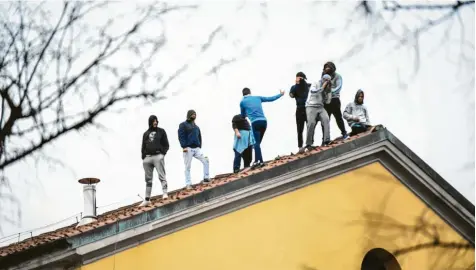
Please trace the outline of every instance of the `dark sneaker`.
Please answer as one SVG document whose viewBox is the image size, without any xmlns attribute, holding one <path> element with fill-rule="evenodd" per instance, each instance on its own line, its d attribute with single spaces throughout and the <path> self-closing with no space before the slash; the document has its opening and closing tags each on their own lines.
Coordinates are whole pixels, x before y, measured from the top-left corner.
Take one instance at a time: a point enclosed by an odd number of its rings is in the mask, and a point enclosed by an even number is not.
<svg viewBox="0 0 476 270">
<path fill-rule="evenodd" d="M 309 145 L 305 147 L 308 152 L 312 151 L 313 149 L 314 151 L 314 147 Z"/>
<path fill-rule="evenodd" d="M 342 140 L 345 140 L 349 138 L 349 134 L 347 133 L 342 136 Z"/>
<path fill-rule="evenodd" d="M 332 142 L 330 141 L 325 141 L 327 142 L 323 142 L 321 146 L 321 147 L 330 146 L 328 145 Z"/>
<path fill-rule="evenodd" d="M 207 184 L 211 182 L 211 179 L 209 178 L 207 178 L 203 180 L 203 183 Z"/>
<path fill-rule="evenodd" d="M 253 169 L 261 167 L 264 167 L 265 164 L 263 162 L 259 161 L 256 162 L 255 161 L 251 167 Z"/>
<path fill-rule="evenodd" d="M 233 173 L 236 173 L 234 174 L 239 173 L 240 170 L 238 169 L 234 169 Z"/>
</svg>

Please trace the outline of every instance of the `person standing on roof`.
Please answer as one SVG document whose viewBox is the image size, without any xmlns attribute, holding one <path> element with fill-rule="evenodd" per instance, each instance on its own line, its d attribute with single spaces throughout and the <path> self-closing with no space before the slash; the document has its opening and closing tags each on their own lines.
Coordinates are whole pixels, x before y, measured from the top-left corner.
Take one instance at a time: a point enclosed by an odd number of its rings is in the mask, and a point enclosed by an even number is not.
<svg viewBox="0 0 476 270">
<path fill-rule="evenodd" d="M 306 80 L 307 80 L 306 75 L 302 72 L 298 72 L 296 75 L 295 85 L 291 87 L 289 95 L 296 100 L 296 111 L 295 116 L 296 120 L 298 143 L 298 148 L 301 149 L 303 145 L 303 134 L 305 123 L 307 122 L 306 109 L 306 101 L 308 96 L 310 84 L 308 84 Z"/>
<path fill-rule="evenodd" d="M 320 120 L 322 126 L 323 132 L 323 137 L 322 146 L 328 145 L 330 143 L 330 139 L 329 116 L 324 108 L 325 104 L 329 104 L 331 101 L 331 75 L 324 74 L 319 82 L 312 85 L 306 102 L 307 128 L 306 146 L 300 149 L 299 153 L 302 153 L 306 150 L 311 151 L 313 147 L 314 135 L 315 127 Z"/>
<path fill-rule="evenodd" d="M 158 127 L 158 120 L 155 115 L 151 115 L 148 120 L 148 124 L 149 128 L 143 134 L 141 151 L 145 176 L 146 188 L 144 200 L 140 206 L 146 206 L 151 204 L 150 200 L 153 182 L 153 171 L 155 167 L 162 186 L 163 196 L 164 199 L 168 198 L 167 191 L 167 183 L 166 178 L 164 157 L 169 149 L 169 144 L 167 135 L 164 129 Z"/>
<path fill-rule="evenodd" d="M 348 136 L 343 119 L 341 111 L 340 92 L 342 88 L 342 78 L 340 74 L 336 73 L 336 65 L 332 62 L 328 62 L 324 64 L 322 75 L 326 74 L 331 76 L 332 90 L 331 88 L 332 95 L 331 102 L 325 105 L 324 107 L 330 119 L 333 114 L 337 124 L 339 128 L 344 139 L 346 139 Z"/>
<path fill-rule="evenodd" d="M 232 126 L 235 135 L 234 138 L 233 150 L 235 155 L 233 165 L 233 172 L 238 173 L 240 169 L 241 163 L 242 158 L 244 162 L 244 168 L 250 167 L 252 159 L 252 147 L 255 142 L 253 134 L 252 134 L 250 125 L 247 119 L 238 114 L 233 117 L 232 122 Z"/>
<path fill-rule="evenodd" d="M 196 112 L 193 110 L 189 110 L 187 113 L 187 120 L 183 122 L 179 125 L 178 134 L 178 138 L 181 146 L 183 150 L 183 155 L 185 167 L 185 173 L 186 187 L 189 191 L 192 187 L 191 176 L 190 172 L 192 159 L 195 158 L 199 160 L 203 165 L 203 183 L 210 183 L 209 172 L 209 162 L 208 157 L 204 156 L 201 150 L 202 144 L 202 138 L 200 128 L 195 124 L 196 116 Z"/>
<path fill-rule="evenodd" d="M 352 130 L 350 135 L 353 136 L 367 131 L 371 126 L 368 111 L 364 103 L 364 94 L 363 90 L 359 89 L 356 93 L 354 101 L 349 103 L 346 107 L 344 111 L 344 117 L 347 121 Z"/>
<path fill-rule="evenodd" d="M 270 97 L 254 96 L 251 95 L 251 91 L 249 88 L 245 88 L 242 90 L 243 98 L 241 102 L 240 101 L 241 116 L 246 117 L 250 120 L 255 142 L 254 149 L 255 147 L 255 161 L 252 167 L 255 168 L 264 166 L 264 163 L 260 146 L 266 130 L 267 128 L 267 120 L 264 114 L 262 106 L 262 102 L 271 102 L 276 100 L 283 96 L 285 92 L 281 89 L 280 94 Z"/>
</svg>

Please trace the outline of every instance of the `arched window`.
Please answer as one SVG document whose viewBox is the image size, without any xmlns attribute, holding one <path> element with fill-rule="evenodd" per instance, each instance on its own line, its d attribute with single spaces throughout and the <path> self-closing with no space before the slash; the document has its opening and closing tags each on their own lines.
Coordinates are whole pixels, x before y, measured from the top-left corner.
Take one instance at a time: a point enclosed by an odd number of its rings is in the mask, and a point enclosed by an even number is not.
<svg viewBox="0 0 476 270">
<path fill-rule="evenodd" d="M 384 249 L 380 248 L 376 248 L 367 252 L 363 259 L 361 266 L 361 270 L 402 270 L 397 260 L 391 253 Z"/>
</svg>

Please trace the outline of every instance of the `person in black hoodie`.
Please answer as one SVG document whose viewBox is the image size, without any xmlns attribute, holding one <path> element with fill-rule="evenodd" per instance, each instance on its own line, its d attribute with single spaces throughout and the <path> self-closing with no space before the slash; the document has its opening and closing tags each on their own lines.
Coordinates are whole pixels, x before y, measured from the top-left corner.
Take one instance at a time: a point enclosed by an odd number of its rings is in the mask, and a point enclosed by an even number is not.
<svg viewBox="0 0 476 270">
<path fill-rule="evenodd" d="M 140 206 L 145 206 L 150 205 L 150 200 L 152 188 L 153 172 L 154 167 L 157 170 L 158 176 L 162 186 L 163 196 L 164 199 L 168 198 L 167 191 L 167 183 L 166 178 L 164 157 L 169 149 L 169 144 L 167 135 L 164 129 L 158 127 L 158 120 L 155 115 L 151 115 L 148 120 L 149 129 L 143 133 L 142 146 L 141 151 L 145 175 L 146 187 L 145 198 L 143 202 Z"/>
<path fill-rule="evenodd" d="M 306 75 L 302 72 L 298 72 L 296 75 L 296 79 L 295 84 L 291 87 L 289 95 L 296 100 L 296 114 L 295 112 L 297 130 L 298 142 L 298 148 L 301 148 L 303 145 L 303 133 L 305 124 L 307 121 L 306 109 L 305 104 L 308 97 L 310 86 L 307 82 Z"/>
<path fill-rule="evenodd" d="M 190 172 L 192 159 L 195 158 L 199 160 L 203 165 L 204 178 L 203 181 L 205 183 L 210 183 L 209 170 L 209 162 L 208 158 L 201 152 L 202 142 L 201 132 L 199 127 L 195 124 L 196 116 L 196 112 L 193 110 L 189 110 L 187 113 L 187 120 L 183 122 L 179 125 L 178 134 L 178 138 L 181 146 L 183 150 L 183 155 L 185 167 L 185 173 L 186 187 L 189 191 L 192 187 L 191 177 Z"/>
</svg>

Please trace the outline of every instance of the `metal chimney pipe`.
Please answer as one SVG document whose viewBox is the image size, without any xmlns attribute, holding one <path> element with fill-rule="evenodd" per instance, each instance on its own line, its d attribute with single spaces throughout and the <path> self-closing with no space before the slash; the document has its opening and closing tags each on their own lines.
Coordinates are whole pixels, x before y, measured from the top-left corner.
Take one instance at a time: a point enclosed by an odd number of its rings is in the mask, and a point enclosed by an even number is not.
<svg viewBox="0 0 476 270">
<path fill-rule="evenodd" d="M 97 220 L 96 205 L 96 188 L 95 184 L 99 183 L 101 179 L 95 178 L 84 178 L 77 181 L 83 185 L 83 190 L 84 208 L 82 217 L 81 221 L 77 224 L 76 228 L 77 227 L 90 223 Z"/>
</svg>

